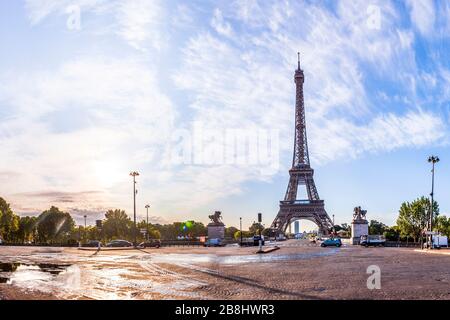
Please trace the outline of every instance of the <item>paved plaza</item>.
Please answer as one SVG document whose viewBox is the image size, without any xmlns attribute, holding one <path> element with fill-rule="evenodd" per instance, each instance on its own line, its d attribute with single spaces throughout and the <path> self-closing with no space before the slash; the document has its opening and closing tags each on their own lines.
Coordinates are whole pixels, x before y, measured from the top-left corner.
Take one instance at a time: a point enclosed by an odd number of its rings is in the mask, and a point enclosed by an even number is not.
<svg viewBox="0 0 450 320">
<path fill-rule="evenodd" d="M 258 299 L 450 299 L 450 250 L 443 249 L 434 253 L 407 248 L 366 248 L 351 246 L 344 246 L 340 248 L 322 248 L 297 240 L 290 240 L 280 244 L 281 249 L 267 254 L 255 254 L 255 248 L 240 248 L 236 246 L 218 248 L 184 247 L 138 250 L 116 250 L 86 251 L 72 248 L 20 247 L 0 247 L 0 280 L 0 298 L 5 299 Z M 374 265 L 380 268 L 381 289 L 367 289 L 368 267 Z"/>
</svg>

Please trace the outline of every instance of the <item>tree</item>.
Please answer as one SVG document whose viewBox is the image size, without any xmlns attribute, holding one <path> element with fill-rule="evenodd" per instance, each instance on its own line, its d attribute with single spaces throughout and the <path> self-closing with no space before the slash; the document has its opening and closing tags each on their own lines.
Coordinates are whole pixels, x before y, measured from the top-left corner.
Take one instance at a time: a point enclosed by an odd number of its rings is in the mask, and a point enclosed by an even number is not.
<svg viewBox="0 0 450 320">
<path fill-rule="evenodd" d="M 444 235 L 445 235 L 448 237 L 450 237 L 450 217 L 448 218 L 445 216 L 438 216 L 436 220 L 436 224 L 435 226 L 437 231 Z"/>
<path fill-rule="evenodd" d="M 19 225 L 18 229 L 15 234 L 15 241 L 22 243 L 30 242 L 34 240 L 34 236 L 37 229 L 36 223 L 37 219 L 36 217 L 31 217 L 28 216 L 24 217 L 20 217 L 19 221 Z"/>
<path fill-rule="evenodd" d="M 248 238 L 253 236 L 255 234 L 249 231 L 242 231 L 242 238 Z M 241 237 L 241 233 L 240 231 L 236 231 L 234 235 L 234 239 L 239 241 Z"/>
<path fill-rule="evenodd" d="M 225 229 L 225 238 L 233 238 L 236 232 L 240 230 L 235 227 L 232 226 Z"/>
<path fill-rule="evenodd" d="M 261 223 L 254 222 L 250 227 L 249 229 L 250 233 L 255 234 L 259 234 L 260 230 L 261 231 L 261 233 L 264 228 Z"/>
<path fill-rule="evenodd" d="M 401 236 L 409 236 L 413 238 L 415 242 L 422 237 L 423 232 L 427 226 L 429 218 L 430 199 L 423 197 L 417 199 L 412 202 L 405 202 L 401 205 L 397 222 Z M 433 202 L 434 221 L 439 214 L 439 207 L 436 201 Z M 432 223 L 435 225 L 435 222 Z"/>
<path fill-rule="evenodd" d="M 370 220 L 369 227 L 369 234 L 372 235 L 382 235 L 388 228 L 388 226 L 382 223 L 375 220 Z"/>
<path fill-rule="evenodd" d="M 4 240 L 9 241 L 13 241 L 14 233 L 18 231 L 19 225 L 19 217 L 13 213 L 12 209 L 10 208 L 10 204 L 6 202 L 3 198 L 0 197 L 0 235 Z"/>
<path fill-rule="evenodd" d="M 105 215 L 105 219 L 106 218 L 103 222 L 103 232 L 106 239 L 130 239 L 132 235 L 132 223 L 130 219 L 124 210 L 116 209 L 114 210 L 108 210 Z"/>
<path fill-rule="evenodd" d="M 39 215 L 36 222 L 37 224 L 37 231 L 38 237 L 40 242 L 49 243 L 60 242 L 67 241 L 69 237 L 70 233 L 75 226 L 75 222 L 69 213 L 60 211 L 57 207 L 52 206 L 50 209 L 43 212 Z"/>
<path fill-rule="evenodd" d="M 389 227 L 386 229 L 385 230 L 383 234 L 388 241 L 395 241 L 399 240 L 400 236 L 400 230 L 398 226 L 392 226 L 394 227 Z"/>
</svg>

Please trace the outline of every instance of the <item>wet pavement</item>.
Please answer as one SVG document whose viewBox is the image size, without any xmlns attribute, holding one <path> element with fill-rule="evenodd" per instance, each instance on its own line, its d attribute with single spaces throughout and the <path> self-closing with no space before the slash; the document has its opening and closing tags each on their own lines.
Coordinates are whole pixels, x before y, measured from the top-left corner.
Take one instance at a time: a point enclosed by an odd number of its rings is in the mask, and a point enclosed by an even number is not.
<svg viewBox="0 0 450 320">
<path fill-rule="evenodd" d="M 365 249 L 357 247 L 323 248 L 308 245 L 302 246 L 297 242 L 290 241 L 280 245 L 280 250 L 266 254 L 255 254 L 256 249 L 235 247 L 219 248 L 172 248 L 114 251 L 84 251 L 70 248 L 0 247 L 0 297 L 7 298 L 12 289 L 25 299 L 41 292 L 60 299 L 340 299 L 358 298 L 373 299 L 417 298 L 417 289 L 429 297 L 450 298 L 450 274 L 448 270 L 450 256 L 423 255 L 412 250 L 389 248 L 375 248 Z M 374 291 L 368 290 L 366 284 L 367 276 L 366 267 L 373 264 L 380 265 L 385 280 L 383 290 Z M 437 280 L 422 275 L 423 270 L 434 270 Z M 411 261 L 420 266 L 421 259 L 425 265 L 416 269 L 412 268 Z"/>
</svg>

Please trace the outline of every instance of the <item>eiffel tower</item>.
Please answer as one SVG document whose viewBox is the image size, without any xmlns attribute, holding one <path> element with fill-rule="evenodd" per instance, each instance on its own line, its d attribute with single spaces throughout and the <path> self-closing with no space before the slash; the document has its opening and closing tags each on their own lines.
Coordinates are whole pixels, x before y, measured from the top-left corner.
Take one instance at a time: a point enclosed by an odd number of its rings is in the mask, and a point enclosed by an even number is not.
<svg viewBox="0 0 450 320">
<path fill-rule="evenodd" d="M 309 220 L 315 223 L 319 228 L 319 233 L 326 236 L 334 225 L 324 208 L 324 201 L 320 200 L 313 177 L 314 171 L 311 167 L 309 158 L 307 140 L 303 89 L 304 77 L 304 73 L 300 66 L 300 55 L 298 52 L 298 67 L 295 72 L 296 96 L 295 121 L 295 135 L 292 167 L 289 171 L 290 178 L 286 193 L 283 201 L 280 201 L 280 209 L 271 227 L 277 233 L 285 233 L 286 229 L 294 220 L 303 219 Z M 298 186 L 306 187 L 307 199 L 297 199 Z"/>
</svg>

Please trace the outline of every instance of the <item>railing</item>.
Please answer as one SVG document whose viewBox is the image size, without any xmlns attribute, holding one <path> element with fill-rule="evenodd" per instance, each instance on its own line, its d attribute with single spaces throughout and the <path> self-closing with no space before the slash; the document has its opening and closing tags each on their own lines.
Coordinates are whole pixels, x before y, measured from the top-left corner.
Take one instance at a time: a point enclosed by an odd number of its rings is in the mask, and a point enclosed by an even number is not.
<svg viewBox="0 0 450 320">
<path fill-rule="evenodd" d="M 293 201 L 280 201 L 280 204 L 319 204 L 323 203 L 323 200 L 297 200 Z"/>
</svg>

